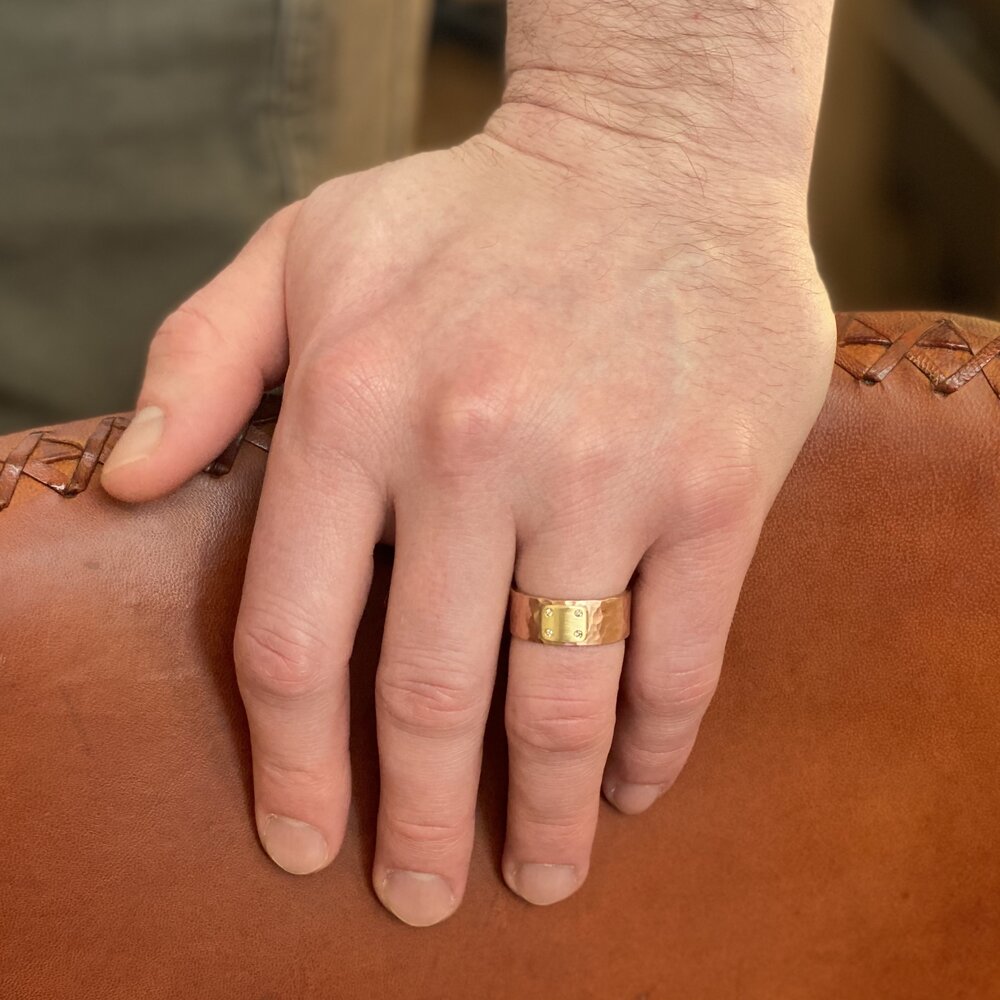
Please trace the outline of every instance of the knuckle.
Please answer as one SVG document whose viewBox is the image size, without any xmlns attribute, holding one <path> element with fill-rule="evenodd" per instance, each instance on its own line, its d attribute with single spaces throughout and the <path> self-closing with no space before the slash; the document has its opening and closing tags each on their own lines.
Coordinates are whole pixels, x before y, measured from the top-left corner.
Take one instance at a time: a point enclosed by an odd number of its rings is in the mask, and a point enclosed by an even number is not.
<svg viewBox="0 0 1000 1000">
<path fill-rule="evenodd" d="M 624 442 L 606 427 L 598 425 L 588 428 L 582 425 L 579 432 L 568 435 L 561 447 L 566 467 L 572 472 L 570 482 L 579 485 L 582 492 L 588 495 L 600 489 L 629 469 L 631 463 L 628 459 Z"/>
<path fill-rule="evenodd" d="M 183 361 L 200 358 L 214 349 L 223 341 L 223 335 L 208 309 L 203 304 L 197 292 L 164 319 L 155 333 L 150 346 L 150 360 L 163 360 L 171 362 Z"/>
<path fill-rule="evenodd" d="M 629 701 L 634 710 L 646 718 L 657 722 L 668 728 L 672 724 L 685 727 L 691 719 L 700 719 L 706 710 L 716 690 L 719 673 L 713 668 L 700 668 L 695 670 L 680 672 L 667 670 L 660 673 L 642 672 L 632 680 L 628 690 Z"/>
<path fill-rule="evenodd" d="M 557 847 L 566 849 L 586 841 L 594 823 L 594 801 L 588 793 L 585 804 L 571 808 L 564 803 L 557 809 L 553 809 L 551 802 L 522 801 L 519 806 L 518 821 L 521 838 L 526 842 L 550 848 Z"/>
<path fill-rule="evenodd" d="M 634 443 L 628 443 L 606 427 L 589 426 L 582 421 L 566 429 L 558 439 L 559 445 L 542 471 L 546 491 L 553 499 L 553 505 L 557 512 L 554 524 L 571 531 L 592 523 L 596 515 L 607 517 L 620 508 L 622 494 L 634 495 L 635 477 Z"/>
<path fill-rule="evenodd" d="M 671 783 L 683 767 L 692 749 L 699 726 L 716 688 L 717 675 L 711 671 L 704 670 L 687 674 L 633 681 L 628 689 L 629 723 L 623 730 L 622 756 L 624 775 L 629 781 Z"/>
<path fill-rule="evenodd" d="M 337 352 L 321 351 L 303 359 L 286 385 L 286 395 L 294 407 L 299 433 L 317 455 L 337 462 L 338 468 L 350 467 L 373 483 L 377 478 L 372 471 L 378 429 L 391 426 L 392 420 L 380 419 L 395 394 L 385 368 L 367 349 L 348 343 L 337 345 Z"/>
<path fill-rule="evenodd" d="M 421 736 L 450 736 L 469 732 L 482 725 L 486 707 L 469 671 L 458 668 L 445 668 L 440 665 L 429 666 L 410 659 L 405 666 L 388 671 L 380 670 L 376 677 L 376 706 L 379 718 L 404 731 Z"/>
<path fill-rule="evenodd" d="M 631 742 L 619 753 L 620 761 L 618 770 L 624 780 L 640 784 L 656 784 L 671 785 L 683 769 L 690 755 L 695 739 L 693 732 L 675 734 L 650 743 Z"/>
<path fill-rule="evenodd" d="M 537 754 L 565 754 L 587 756 L 603 752 L 610 741 L 614 726 L 614 707 L 549 695 L 522 696 L 509 699 L 506 715 L 506 727 L 509 740 L 523 750 Z"/>
<path fill-rule="evenodd" d="M 394 850 L 404 854 L 409 850 L 417 852 L 423 857 L 448 857 L 459 851 L 467 840 L 469 824 L 459 822 L 443 823 L 438 816 L 434 819 L 424 815 L 388 810 L 384 819 L 384 832 L 394 841 Z"/>
<path fill-rule="evenodd" d="M 683 522 L 700 534 L 742 527 L 763 517 L 763 501 L 765 490 L 763 471 L 757 457 L 749 447 L 739 441 L 726 446 L 706 449 L 707 457 L 688 465 L 686 473 L 675 482 L 679 495 L 678 511 Z"/>
<path fill-rule="evenodd" d="M 498 459 L 513 433 L 515 407 L 508 387 L 490 379 L 475 383 L 456 384 L 430 396 L 435 400 L 425 412 L 422 427 L 425 451 L 434 469 L 443 474 L 462 473 Z"/>
<path fill-rule="evenodd" d="M 256 695 L 279 700 L 295 700 L 312 696 L 322 691 L 327 684 L 325 662 L 321 644 L 306 629 L 289 623 L 261 617 L 242 622 L 238 626 L 234 640 L 234 654 L 237 676 L 241 685 Z"/>
<path fill-rule="evenodd" d="M 375 385 L 376 376 L 369 366 L 352 358 L 327 354 L 323 354 L 310 360 L 302 377 L 296 381 L 293 387 L 305 422 L 310 429 L 324 430 L 338 416 L 367 410 L 373 395 L 377 391 Z"/>
<path fill-rule="evenodd" d="M 347 428 L 357 430 L 360 421 L 369 422 L 373 412 L 383 405 L 390 386 L 386 368 L 371 351 L 358 342 L 347 340 L 337 343 L 335 352 L 325 348 L 313 351 L 298 364 L 294 378 L 286 391 L 293 393 L 306 429 L 321 434 L 332 426 L 341 426 L 344 419 L 350 422 Z"/>
<path fill-rule="evenodd" d="M 272 787 L 315 795 L 328 795 L 332 782 L 328 767 L 321 762 L 282 756 L 272 751 L 268 756 L 255 755 L 254 766 L 259 773 L 259 777 Z"/>
</svg>

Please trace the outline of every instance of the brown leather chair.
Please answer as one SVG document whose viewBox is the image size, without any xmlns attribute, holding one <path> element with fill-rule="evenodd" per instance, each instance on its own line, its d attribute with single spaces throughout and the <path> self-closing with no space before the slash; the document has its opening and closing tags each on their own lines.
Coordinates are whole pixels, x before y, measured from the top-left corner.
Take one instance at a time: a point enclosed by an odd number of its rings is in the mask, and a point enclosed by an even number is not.
<svg viewBox="0 0 1000 1000">
<path fill-rule="evenodd" d="M 421 931 L 401 924 L 381 908 L 369 884 L 378 789 L 371 694 L 392 554 L 377 551 L 375 582 L 354 655 L 354 803 L 345 847 L 331 868 L 305 879 L 280 872 L 258 846 L 251 812 L 248 744 L 229 654 L 243 564 L 275 409 L 271 403 L 217 466 L 165 501 L 129 508 L 103 495 L 95 470 L 127 419 L 94 420 L 0 440 L 0 723 L 0 978 L 3 998 L 597 998 L 601 1000 L 903 1000 L 1000 997 L 1000 338 L 1000 325 L 933 314 L 862 314 L 840 318 L 840 347 L 826 406 L 770 516 L 736 613 L 721 687 L 689 766 L 674 790 L 645 815 L 631 819 L 603 807 L 590 879 L 576 896 L 552 908 L 532 908 L 506 889 L 499 872 L 505 785 L 502 721 L 493 705 L 470 887 L 457 915 Z"/>
</svg>

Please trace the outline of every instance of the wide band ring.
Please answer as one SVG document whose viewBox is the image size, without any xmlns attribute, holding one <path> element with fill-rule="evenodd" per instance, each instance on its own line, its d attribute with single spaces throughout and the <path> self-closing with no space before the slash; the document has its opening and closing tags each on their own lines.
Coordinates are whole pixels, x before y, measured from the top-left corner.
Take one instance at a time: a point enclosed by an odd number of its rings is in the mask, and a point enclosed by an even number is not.
<svg viewBox="0 0 1000 1000">
<path fill-rule="evenodd" d="M 625 640 L 630 632 L 631 610 L 631 592 L 627 591 L 613 597 L 589 600 L 564 600 L 527 595 L 511 587 L 509 629 L 512 636 L 544 644 L 588 646 L 609 644 Z"/>
</svg>

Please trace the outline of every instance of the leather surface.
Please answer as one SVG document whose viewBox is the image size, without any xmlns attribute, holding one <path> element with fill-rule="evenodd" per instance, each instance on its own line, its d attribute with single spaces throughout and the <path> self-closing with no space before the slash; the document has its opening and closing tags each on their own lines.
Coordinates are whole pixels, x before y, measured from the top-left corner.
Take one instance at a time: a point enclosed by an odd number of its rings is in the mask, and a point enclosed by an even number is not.
<svg viewBox="0 0 1000 1000">
<path fill-rule="evenodd" d="M 491 716 L 471 880 L 461 910 L 440 926 L 418 930 L 397 923 L 378 903 L 369 884 L 378 790 L 371 695 L 392 553 L 379 547 L 371 597 L 352 659 L 354 800 L 345 847 L 329 870 L 303 879 L 282 873 L 262 853 L 253 828 L 246 727 L 231 668 L 230 644 L 257 491 L 265 462 L 266 418 L 213 476 L 202 475 L 170 499 L 135 508 L 104 496 L 95 475 L 73 499 L 60 495 L 80 467 L 98 420 L 49 431 L 25 460 L 25 434 L 0 440 L 0 457 L 21 448 L 21 469 L 6 462 L 0 484 L 16 482 L 0 520 L 0 981 L 3 997 L 114 998 L 150 997 L 665 998 L 798 1000 L 1000 997 L 1000 767 L 1000 592 L 997 499 L 1000 494 L 1000 325 L 928 314 L 841 316 L 841 344 L 826 406 L 769 516 L 735 616 L 722 684 L 689 765 L 675 788 L 646 815 L 629 819 L 603 805 L 590 879 L 576 896 L 552 908 L 533 908 L 506 890 L 499 873 L 506 775 L 499 699 Z"/>
</svg>

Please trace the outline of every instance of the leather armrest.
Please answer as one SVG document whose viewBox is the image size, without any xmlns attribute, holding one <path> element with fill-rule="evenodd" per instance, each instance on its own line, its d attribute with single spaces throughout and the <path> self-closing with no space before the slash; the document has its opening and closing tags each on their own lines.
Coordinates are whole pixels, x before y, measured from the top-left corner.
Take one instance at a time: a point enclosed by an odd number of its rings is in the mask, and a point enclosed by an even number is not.
<svg viewBox="0 0 1000 1000">
<path fill-rule="evenodd" d="M 489 726 L 472 873 L 464 905 L 444 924 L 420 931 L 402 925 L 382 909 L 369 886 L 378 792 L 372 689 L 391 562 L 389 549 L 376 549 L 374 584 L 352 661 L 354 799 L 345 846 L 329 870 L 303 879 L 282 873 L 261 852 L 253 826 L 248 743 L 229 653 L 241 579 L 275 406 L 270 404 L 218 465 L 166 500 L 130 508 L 106 497 L 94 472 L 127 418 L 107 418 L 0 440 L 0 685 L 0 844 L 0 979 L 5 997 L 125 997 L 692 998 L 702 1000 L 986 997 L 1000 988 L 1000 768 L 1000 528 L 1000 326 L 969 318 L 910 313 L 840 316 L 840 346 L 826 406 L 770 514 L 735 617 L 722 683 L 686 772 L 669 795 L 643 817 L 627 818 L 603 805 L 590 880 L 573 898 L 552 908 L 531 908 L 507 890 L 499 873 L 506 782 L 500 684 Z"/>
</svg>

